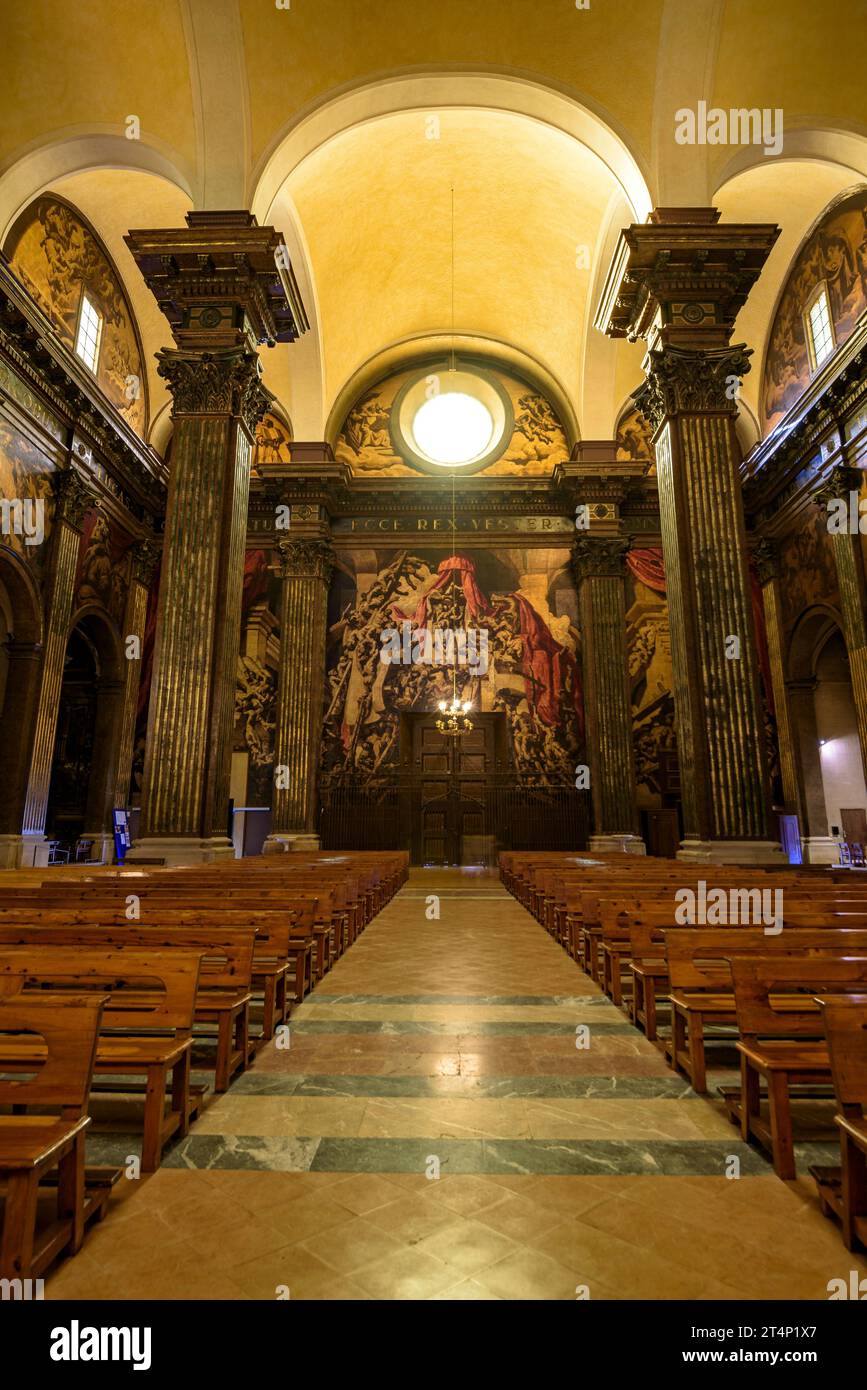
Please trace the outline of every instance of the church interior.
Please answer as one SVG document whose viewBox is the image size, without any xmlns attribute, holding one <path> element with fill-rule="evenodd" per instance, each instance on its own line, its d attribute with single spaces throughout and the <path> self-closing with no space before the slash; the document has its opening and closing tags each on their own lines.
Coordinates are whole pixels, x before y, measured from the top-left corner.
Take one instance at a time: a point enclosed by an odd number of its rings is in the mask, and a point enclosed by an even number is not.
<svg viewBox="0 0 867 1390">
<path fill-rule="evenodd" d="M 862 67 L 841 61 L 867 39 L 863 0 L 735 0 L 158 0 L 145 5 L 31 0 L 1 7 L 6 76 L 0 110 L 0 1291 L 49 1303 L 329 1300 L 823 1301 L 867 1298 L 867 516 L 867 108 Z"/>
</svg>

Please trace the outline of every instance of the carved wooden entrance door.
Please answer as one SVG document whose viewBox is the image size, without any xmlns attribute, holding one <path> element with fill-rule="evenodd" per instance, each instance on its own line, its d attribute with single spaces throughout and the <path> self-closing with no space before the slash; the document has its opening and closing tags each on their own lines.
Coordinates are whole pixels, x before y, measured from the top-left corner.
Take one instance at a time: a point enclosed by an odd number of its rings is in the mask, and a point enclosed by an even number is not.
<svg viewBox="0 0 867 1390">
<path fill-rule="evenodd" d="M 459 864 L 466 861 L 467 840 L 471 838 L 486 834 L 486 780 L 495 768 L 495 716 L 475 715 L 473 732 L 456 739 L 445 737 L 436 730 L 436 715 L 419 715 L 412 718 L 412 763 L 415 786 L 413 813 L 413 862 L 432 864 Z"/>
</svg>

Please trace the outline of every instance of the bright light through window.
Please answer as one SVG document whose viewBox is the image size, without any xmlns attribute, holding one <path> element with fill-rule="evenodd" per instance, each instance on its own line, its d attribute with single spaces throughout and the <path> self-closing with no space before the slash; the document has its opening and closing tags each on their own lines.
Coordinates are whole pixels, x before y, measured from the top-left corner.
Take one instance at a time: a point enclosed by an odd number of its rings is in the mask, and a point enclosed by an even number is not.
<svg viewBox="0 0 867 1390">
<path fill-rule="evenodd" d="M 815 365 L 817 368 L 830 354 L 834 347 L 827 295 L 824 286 L 809 308 L 809 325 Z"/>
<path fill-rule="evenodd" d="M 445 466 L 455 466 L 468 463 L 482 455 L 489 446 L 494 429 L 494 422 L 488 409 L 480 400 L 461 392 L 443 392 L 424 402 L 413 417 L 412 430 L 416 444 L 423 454 L 434 463 Z"/>
<path fill-rule="evenodd" d="M 82 295 L 81 307 L 75 351 L 91 371 L 95 372 L 98 358 L 103 319 L 86 295 Z"/>
</svg>

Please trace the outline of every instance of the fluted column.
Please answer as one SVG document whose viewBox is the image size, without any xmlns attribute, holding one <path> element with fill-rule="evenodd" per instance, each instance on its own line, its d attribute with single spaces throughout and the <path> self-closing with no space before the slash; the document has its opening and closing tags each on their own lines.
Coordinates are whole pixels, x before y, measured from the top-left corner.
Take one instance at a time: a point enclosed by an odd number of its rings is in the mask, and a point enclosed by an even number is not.
<svg viewBox="0 0 867 1390">
<path fill-rule="evenodd" d="M 781 861 L 781 847 L 773 839 L 739 467 L 741 456 L 735 428 L 739 382 L 749 368 L 749 350 L 729 344 L 734 322 L 779 233 L 773 226 L 719 225 L 716 209 L 656 209 L 648 223 L 623 231 L 596 321 L 609 335 L 646 339 L 645 382 L 634 398 L 653 429 L 672 641 L 675 706 L 685 831 L 679 855 L 690 859 L 741 862 Z"/>
<path fill-rule="evenodd" d="M 627 672 L 625 609 L 625 556 L 629 542 L 623 539 L 581 539 L 576 542 L 573 560 L 578 589 L 591 794 L 593 809 L 593 833 L 589 847 L 598 850 L 622 849 L 643 854 L 644 846 L 637 834 L 637 822 L 633 735 Z"/>
<path fill-rule="evenodd" d="M 293 340 L 307 323 L 280 237 L 245 211 L 189 212 L 185 229 L 133 231 L 125 239 L 148 285 L 171 323 L 176 346 L 158 353 L 159 373 L 167 380 L 173 399 L 172 452 L 142 794 L 140 837 L 128 858 L 156 858 L 172 864 L 209 859 L 234 853 L 227 829 L 237 659 L 240 643 L 242 589 L 250 474 L 255 428 L 273 399 L 262 385 L 257 345 Z"/>
<path fill-rule="evenodd" d="M 318 847 L 317 823 L 319 766 L 325 686 L 325 667 L 328 588 L 334 560 L 326 540 L 312 539 L 284 539 L 278 544 L 281 558 L 281 648 L 275 740 L 275 782 L 270 842 L 281 842 L 294 849 Z"/>
<path fill-rule="evenodd" d="M 140 837 L 133 853 L 180 862 L 233 853 L 227 822 L 237 652 L 239 648 L 244 552 L 253 431 L 268 402 L 260 384 L 258 355 L 243 346 L 203 354 L 166 350 L 159 354 L 161 374 L 169 381 L 173 397 L 174 435 L 144 772 Z"/>
<path fill-rule="evenodd" d="M 762 539 L 755 545 L 754 554 L 762 593 L 767 639 L 784 805 L 788 813 L 797 814 L 803 823 L 803 807 L 798 778 L 796 746 L 786 679 L 784 656 L 784 635 L 780 586 L 780 568 L 777 548 L 770 540 Z"/>
<path fill-rule="evenodd" d="M 843 631 L 849 662 L 863 768 L 867 778 L 867 587 L 865 583 L 862 538 L 858 529 L 850 527 L 828 525 L 836 565 Z M 822 508 L 826 521 L 830 518 L 828 502 L 842 502 L 845 513 L 849 513 L 850 493 L 859 494 L 861 470 L 838 464 L 816 491 L 816 500 Z"/>
<path fill-rule="evenodd" d="M 141 673 L 141 662 L 149 593 L 158 560 L 158 551 L 153 542 L 144 539 L 135 546 L 132 558 L 131 576 L 124 619 L 123 635 L 127 662 L 113 807 L 123 810 L 128 804 L 134 752 L 134 743 Z M 130 637 L 137 637 L 137 654 L 131 656 L 127 650 Z"/>
<path fill-rule="evenodd" d="M 72 467 L 57 476 L 57 503 L 51 563 L 47 586 L 45 626 L 39 694 L 30 757 L 30 767 L 21 826 L 22 844 L 19 861 L 22 865 L 47 863 L 47 845 L 44 834 L 59 705 L 72 608 L 74 580 L 81 538 L 81 528 L 85 514 L 93 504 L 94 498 L 83 477 Z"/>
</svg>

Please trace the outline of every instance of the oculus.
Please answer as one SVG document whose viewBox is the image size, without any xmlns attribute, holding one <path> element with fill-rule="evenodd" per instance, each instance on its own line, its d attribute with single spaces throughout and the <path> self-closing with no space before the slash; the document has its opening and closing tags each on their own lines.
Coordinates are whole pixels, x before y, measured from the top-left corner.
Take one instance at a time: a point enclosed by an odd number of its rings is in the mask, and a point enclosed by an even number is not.
<svg viewBox="0 0 867 1390">
<path fill-rule="evenodd" d="M 391 414 L 390 427 L 394 449 L 408 464 L 428 473 L 437 473 L 444 469 L 473 473 L 493 463 L 508 447 L 514 428 L 514 413 L 509 395 L 497 378 L 483 369 L 443 364 L 418 373 L 407 381 L 396 396 Z"/>
</svg>

